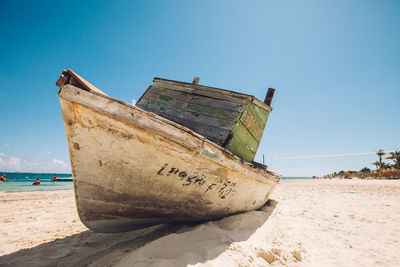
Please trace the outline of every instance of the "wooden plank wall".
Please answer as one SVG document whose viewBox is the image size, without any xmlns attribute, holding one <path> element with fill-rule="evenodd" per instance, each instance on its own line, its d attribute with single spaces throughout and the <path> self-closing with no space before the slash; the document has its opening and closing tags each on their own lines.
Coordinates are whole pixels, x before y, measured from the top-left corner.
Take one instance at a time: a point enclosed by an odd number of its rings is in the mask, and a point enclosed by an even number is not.
<svg viewBox="0 0 400 267">
<path fill-rule="evenodd" d="M 260 107 L 260 104 L 256 104 L 257 100 L 248 95 L 241 94 L 230 91 L 165 80 L 160 80 L 156 79 L 153 85 L 149 88 L 138 102 L 137 106 L 157 114 L 163 117 L 187 127 L 214 142 L 226 148 L 246 161 L 252 162 L 259 146 L 270 111 Z"/>
<path fill-rule="evenodd" d="M 224 146 L 231 130 L 238 120 L 248 101 L 246 98 L 241 98 L 226 94 L 210 90 L 182 86 L 178 84 L 155 82 L 145 93 L 137 104 L 138 106 L 189 128 L 210 140 L 222 146 Z"/>
</svg>

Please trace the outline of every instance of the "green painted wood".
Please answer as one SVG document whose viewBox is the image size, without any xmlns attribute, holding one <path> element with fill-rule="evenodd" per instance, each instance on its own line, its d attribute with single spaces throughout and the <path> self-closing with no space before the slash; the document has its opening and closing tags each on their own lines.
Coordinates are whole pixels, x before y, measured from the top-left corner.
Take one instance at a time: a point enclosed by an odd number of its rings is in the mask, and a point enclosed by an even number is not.
<svg viewBox="0 0 400 267">
<path fill-rule="evenodd" d="M 238 137 L 234 136 L 233 137 L 229 143 L 227 149 L 238 156 L 244 160 L 248 162 L 252 162 L 255 156 L 255 152 L 254 154 L 250 149 L 243 149 L 246 145 L 243 143 L 241 141 Z"/>
<path fill-rule="evenodd" d="M 178 107 L 173 107 L 166 104 L 161 101 L 153 100 L 148 100 L 145 97 L 139 106 L 140 107 L 143 105 L 148 109 L 159 113 L 168 114 L 171 116 L 175 116 L 183 121 L 187 120 L 188 121 L 197 122 L 206 125 L 227 130 L 231 130 L 235 122 L 216 117 L 202 115 L 202 116 L 196 113 L 189 110 L 182 109 Z"/>
<path fill-rule="evenodd" d="M 205 106 L 189 103 L 188 103 L 184 109 L 188 110 L 204 115 L 206 115 L 232 121 L 236 121 L 240 114 L 241 113 L 230 111 L 229 111 L 222 109 L 213 107 Z"/>
<path fill-rule="evenodd" d="M 139 107 L 144 100 L 151 100 L 159 103 L 163 103 L 166 107 L 167 106 L 178 108 L 183 110 L 193 112 L 202 115 L 214 117 L 232 121 L 236 121 L 240 115 L 240 113 L 236 111 L 231 111 L 219 108 L 214 107 L 195 104 L 188 102 L 189 98 L 186 99 L 186 101 L 182 99 L 180 100 L 169 96 L 153 93 L 149 91 L 143 96 L 137 104 Z M 225 122 L 220 122 L 223 123 Z"/>
<path fill-rule="evenodd" d="M 259 143 L 254 137 L 248 130 L 246 126 L 245 126 L 239 121 L 238 121 L 231 131 L 231 134 L 237 138 L 244 144 L 243 149 L 245 149 L 249 150 L 255 154 L 257 151 L 259 144 Z"/>
<path fill-rule="evenodd" d="M 145 94 L 153 93 L 154 94 L 167 96 L 183 102 L 188 103 L 192 97 L 192 94 L 184 92 L 175 91 L 164 87 L 160 87 L 152 85 Z"/>
<path fill-rule="evenodd" d="M 251 111 L 248 104 L 243 112 L 241 118 L 240 116 L 240 121 L 244 124 L 249 131 L 254 137 L 258 142 L 260 142 L 262 137 L 263 131 L 256 118 Z"/>
<path fill-rule="evenodd" d="M 191 112 L 189 112 L 176 108 L 169 106 L 164 103 L 154 101 L 143 98 L 141 100 L 137 105 L 139 107 L 152 112 L 165 118 L 175 122 L 188 128 L 210 140 L 218 144 L 222 144 L 227 138 L 229 133 L 235 122 L 207 116 L 197 116 Z"/>
<path fill-rule="evenodd" d="M 242 158 L 242 159 L 250 162 L 253 161 L 263 134 L 264 129 L 268 118 L 269 112 L 265 110 L 251 102 L 249 102 L 242 114 L 239 121 L 234 126 L 230 133 L 233 137 L 231 142 L 227 146 L 228 150 Z"/>
<path fill-rule="evenodd" d="M 186 101 L 181 101 L 172 97 L 168 96 L 155 94 L 151 92 L 147 92 L 140 100 L 136 105 L 139 106 L 143 105 L 144 102 L 149 101 L 157 102 L 163 105 L 164 106 L 169 106 L 177 108 L 183 109 L 186 107 L 187 103 Z"/>
<path fill-rule="evenodd" d="M 251 102 L 248 105 L 248 106 L 252 113 L 255 118 L 259 124 L 261 128 L 264 128 L 266 124 L 269 115 L 269 111 L 264 110 L 264 109 L 257 105 Z"/>
</svg>

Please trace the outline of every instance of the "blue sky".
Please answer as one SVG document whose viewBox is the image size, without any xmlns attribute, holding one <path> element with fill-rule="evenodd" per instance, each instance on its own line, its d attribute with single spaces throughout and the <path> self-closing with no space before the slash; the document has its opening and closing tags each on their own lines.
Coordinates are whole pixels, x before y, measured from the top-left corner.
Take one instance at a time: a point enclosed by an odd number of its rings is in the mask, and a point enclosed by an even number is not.
<svg viewBox="0 0 400 267">
<path fill-rule="evenodd" d="M 139 98 L 155 77 L 191 82 L 193 76 L 201 76 L 200 84 L 229 89 L 254 95 L 263 101 L 268 87 L 276 88 L 273 109 L 255 160 L 262 161 L 262 154 L 272 170 L 288 176 L 321 175 L 338 170 L 357 170 L 377 160 L 373 154 L 316 158 L 293 159 L 289 157 L 343 154 L 400 149 L 400 104 L 400 1 L 363 0 L 333 1 L 150 1 L 4 1 L 0 1 L 0 171 L 70 172 L 69 158 L 64 127 L 55 82 L 63 69 L 70 68 L 111 96 L 129 102 Z"/>
</svg>

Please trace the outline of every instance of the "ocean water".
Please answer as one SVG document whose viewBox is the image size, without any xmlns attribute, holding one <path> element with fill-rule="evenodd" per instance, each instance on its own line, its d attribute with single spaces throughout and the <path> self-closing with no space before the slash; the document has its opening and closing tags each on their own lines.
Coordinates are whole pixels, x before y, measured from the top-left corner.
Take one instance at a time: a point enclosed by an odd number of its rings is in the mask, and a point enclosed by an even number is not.
<svg viewBox="0 0 400 267">
<path fill-rule="evenodd" d="M 73 189 L 73 181 L 57 181 L 53 184 L 52 179 L 55 173 L 14 173 L 0 172 L 0 176 L 5 174 L 7 181 L 5 182 L 0 182 L 0 192 L 12 192 L 35 191 L 40 191 L 63 190 L 68 190 Z M 60 174 L 56 173 L 58 178 L 72 178 L 72 174 Z M 31 185 L 38 177 L 40 180 L 40 185 Z"/>
<path fill-rule="evenodd" d="M 13 192 L 36 191 L 40 191 L 63 190 L 73 190 L 73 181 L 57 181 L 53 184 L 52 179 L 55 173 L 4 173 L 6 177 L 8 181 L 6 182 L 0 182 L 0 192 Z M 282 177 L 280 182 L 288 182 L 296 180 L 300 180 L 313 179 L 310 177 Z M 56 174 L 58 178 L 72 178 L 72 174 Z M 31 185 L 38 177 L 40 180 L 40 185 Z M 0 176 L 4 174 L 0 172 Z"/>
</svg>

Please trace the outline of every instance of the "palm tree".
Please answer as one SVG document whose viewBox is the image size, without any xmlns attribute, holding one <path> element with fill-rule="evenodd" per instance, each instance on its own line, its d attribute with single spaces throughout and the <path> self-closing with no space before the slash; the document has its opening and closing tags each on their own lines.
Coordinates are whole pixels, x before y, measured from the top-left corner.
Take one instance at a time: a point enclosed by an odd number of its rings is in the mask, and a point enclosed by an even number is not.
<svg viewBox="0 0 400 267">
<path fill-rule="evenodd" d="M 372 163 L 371 164 L 376 166 L 377 170 L 380 168 L 378 167 L 382 164 L 378 161 Z"/>
<path fill-rule="evenodd" d="M 379 158 L 379 171 L 381 171 L 382 167 L 382 156 L 386 154 L 385 153 L 383 149 L 378 149 L 380 150 L 376 151 L 376 153 Z"/>
<path fill-rule="evenodd" d="M 398 169 L 400 169 L 400 151 L 398 150 L 394 151 L 396 152 L 391 152 L 390 154 L 391 156 L 385 158 L 388 159 L 393 160 L 395 163 L 395 167 Z"/>
</svg>

